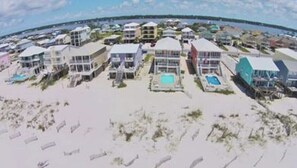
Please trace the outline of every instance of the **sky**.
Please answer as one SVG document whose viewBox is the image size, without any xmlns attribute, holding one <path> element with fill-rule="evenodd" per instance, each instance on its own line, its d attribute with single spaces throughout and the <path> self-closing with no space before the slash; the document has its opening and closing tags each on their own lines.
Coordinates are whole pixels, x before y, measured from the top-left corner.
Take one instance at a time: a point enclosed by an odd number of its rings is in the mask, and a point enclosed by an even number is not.
<svg viewBox="0 0 297 168">
<path fill-rule="evenodd" d="M 297 29 L 297 0 L 0 0 L 0 35 L 3 35 L 22 30 L 51 24 L 77 20 L 109 16 L 134 15 L 139 14 L 143 15 L 148 14 L 173 14 L 194 15 L 215 16 L 248 20 L 280 25 L 292 28 Z"/>
</svg>

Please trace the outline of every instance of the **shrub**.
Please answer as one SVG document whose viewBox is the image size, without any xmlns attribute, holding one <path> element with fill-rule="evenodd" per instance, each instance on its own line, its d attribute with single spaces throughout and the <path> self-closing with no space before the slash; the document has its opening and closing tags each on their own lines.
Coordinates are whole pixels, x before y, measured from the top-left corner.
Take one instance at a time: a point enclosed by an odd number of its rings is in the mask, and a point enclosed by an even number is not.
<svg viewBox="0 0 297 168">
<path fill-rule="evenodd" d="M 197 87 L 199 87 L 202 91 L 203 89 L 203 87 L 201 81 L 197 78 L 193 81 L 196 83 Z"/>
<path fill-rule="evenodd" d="M 128 87 L 126 86 L 128 85 L 123 82 L 121 82 L 118 86 L 118 88 L 123 88 Z"/>
</svg>

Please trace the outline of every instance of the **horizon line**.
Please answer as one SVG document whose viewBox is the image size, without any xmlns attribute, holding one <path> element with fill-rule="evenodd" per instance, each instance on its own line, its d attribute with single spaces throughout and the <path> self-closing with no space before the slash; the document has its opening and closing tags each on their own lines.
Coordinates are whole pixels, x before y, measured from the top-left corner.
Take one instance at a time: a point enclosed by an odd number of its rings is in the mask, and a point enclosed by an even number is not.
<svg viewBox="0 0 297 168">
<path fill-rule="evenodd" d="M 14 35 L 18 35 L 24 32 L 29 31 L 34 31 L 34 29 L 40 29 L 38 30 L 46 29 L 46 27 L 59 26 L 59 25 L 75 23 L 76 22 L 89 22 L 96 21 L 117 20 L 134 19 L 139 19 L 139 17 L 145 17 L 142 19 L 149 18 L 147 19 L 154 17 L 166 18 L 187 19 L 207 20 L 216 21 L 221 21 L 237 23 L 246 23 L 252 25 L 256 25 L 266 27 L 283 30 L 287 31 L 291 31 L 297 33 L 297 29 L 295 28 L 280 25 L 276 24 L 272 24 L 263 22 L 247 20 L 243 19 L 213 16 L 199 15 L 178 15 L 170 14 L 154 15 L 148 14 L 146 15 L 128 15 L 112 16 L 100 17 L 85 19 L 75 20 L 62 22 L 35 27 L 26 29 L 3 35 L 0 36 L 0 38 L 6 37 Z M 153 19 L 157 19 L 159 18 L 155 18 Z"/>
</svg>

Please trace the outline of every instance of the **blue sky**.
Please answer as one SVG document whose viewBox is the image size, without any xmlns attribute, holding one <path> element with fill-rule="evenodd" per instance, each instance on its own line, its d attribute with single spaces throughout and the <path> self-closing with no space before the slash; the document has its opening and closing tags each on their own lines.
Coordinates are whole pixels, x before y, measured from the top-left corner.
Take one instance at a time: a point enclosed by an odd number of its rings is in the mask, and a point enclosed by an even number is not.
<svg viewBox="0 0 297 168">
<path fill-rule="evenodd" d="M 217 16 L 242 19 L 256 21 L 281 25 L 297 29 L 297 0 L 0 0 L 0 35 L 2 35 L 29 28 L 51 24 L 82 19 L 110 16 L 130 15 L 139 14 L 177 14 L 200 15 Z"/>
</svg>

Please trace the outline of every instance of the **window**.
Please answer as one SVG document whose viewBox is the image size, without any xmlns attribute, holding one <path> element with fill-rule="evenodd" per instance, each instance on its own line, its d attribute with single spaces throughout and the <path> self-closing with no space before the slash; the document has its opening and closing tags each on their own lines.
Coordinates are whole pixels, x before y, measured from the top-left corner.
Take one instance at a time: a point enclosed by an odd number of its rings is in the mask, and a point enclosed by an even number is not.
<svg viewBox="0 0 297 168">
<path fill-rule="evenodd" d="M 83 70 L 83 66 L 81 65 L 77 65 L 77 72 L 82 72 Z"/>
<path fill-rule="evenodd" d="M 88 71 L 86 72 L 90 71 L 90 65 L 84 65 L 84 71 Z"/>
</svg>

